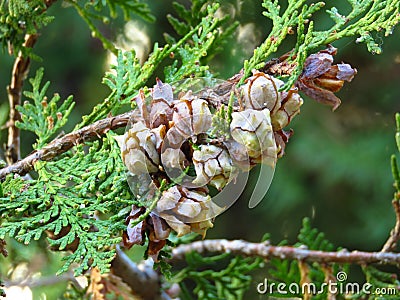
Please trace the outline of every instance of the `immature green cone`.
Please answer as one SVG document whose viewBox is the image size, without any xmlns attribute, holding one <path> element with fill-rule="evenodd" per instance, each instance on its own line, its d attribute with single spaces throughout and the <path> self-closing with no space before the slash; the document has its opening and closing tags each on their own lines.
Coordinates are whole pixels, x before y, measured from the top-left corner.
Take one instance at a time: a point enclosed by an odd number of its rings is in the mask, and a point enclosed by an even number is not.
<svg viewBox="0 0 400 300">
<path fill-rule="evenodd" d="M 276 157 L 276 145 L 270 117 L 270 112 L 267 108 L 261 111 L 251 109 L 247 109 L 243 111 L 232 113 L 232 121 L 230 125 L 231 134 L 234 140 L 245 147 L 249 157 L 251 159 L 261 160 L 262 156 L 270 158 L 266 163 L 271 164 L 276 163 L 273 161 Z"/>
</svg>

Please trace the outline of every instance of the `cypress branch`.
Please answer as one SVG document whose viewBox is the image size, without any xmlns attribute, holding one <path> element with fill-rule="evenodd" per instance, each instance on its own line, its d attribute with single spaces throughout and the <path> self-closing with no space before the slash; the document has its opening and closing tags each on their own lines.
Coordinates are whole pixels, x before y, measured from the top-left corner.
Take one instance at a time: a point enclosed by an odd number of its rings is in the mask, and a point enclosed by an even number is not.
<svg viewBox="0 0 400 300">
<path fill-rule="evenodd" d="M 41 161 L 49 161 L 77 145 L 91 140 L 98 139 L 110 130 L 112 130 L 126 126 L 130 118 L 136 114 L 135 110 L 120 115 L 103 119 L 92 124 L 55 139 L 47 145 L 41 149 L 33 151 L 32 153 L 23 159 L 15 163 L 0 170 L 0 178 L 2 179 L 9 174 L 13 173 L 21 175 L 24 175 L 33 169 L 36 162 Z"/>
<path fill-rule="evenodd" d="M 243 240 L 233 240 L 220 239 L 216 240 L 208 240 L 198 241 L 188 244 L 180 245 L 172 250 L 172 256 L 170 260 L 171 263 L 179 261 L 184 259 L 187 253 L 196 252 L 205 255 L 212 253 L 230 253 L 234 255 L 240 255 L 246 257 L 259 257 L 265 259 L 277 258 L 281 260 L 292 260 L 323 263 L 329 264 L 334 263 L 347 264 L 347 263 L 360 265 L 378 263 L 390 265 L 398 265 L 400 262 L 400 254 L 391 252 L 380 252 L 348 251 L 344 250 L 338 251 L 325 251 L 305 249 L 301 247 L 283 246 L 271 246 L 268 242 L 258 243 L 254 243 Z"/>
</svg>

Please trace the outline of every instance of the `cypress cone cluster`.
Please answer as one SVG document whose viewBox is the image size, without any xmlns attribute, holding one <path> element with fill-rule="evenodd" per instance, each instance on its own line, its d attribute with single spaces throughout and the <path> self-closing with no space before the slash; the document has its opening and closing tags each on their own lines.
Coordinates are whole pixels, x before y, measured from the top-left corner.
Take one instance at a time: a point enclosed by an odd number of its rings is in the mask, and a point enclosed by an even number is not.
<svg viewBox="0 0 400 300">
<path fill-rule="evenodd" d="M 194 231 L 204 237 L 207 230 L 213 226 L 212 219 L 227 208 L 214 203 L 209 193 L 209 186 L 221 191 L 229 182 L 233 184 L 238 173 L 248 171 L 258 163 L 266 163 L 274 168 L 277 158 L 283 155 L 284 146 L 290 134 L 283 130 L 299 112 L 303 101 L 294 87 L 287 92 L 280 92 L 279 88 L 283 85 L 282 81 L 261 72 L 256 72 L 237 90 L 233 84 L 227 94 L 234 91 L 237 98 L 231 115 L 226 118 L 230 121 L 226 135 L 216 136 L 213 126 L 215 119 L 220 117 L 219 111 L 223 109 L 222 100 L 209 87 L 198 93 L 188 89 L 184 92 L 174 91 L 171 85 L 162 83 L 159 79 L 151 91 L 150 100 L 146 102 L 146 98 L 142 89 L 135 100 L 141 115 L 133 121 L 131 126 L 124 135 L 116 137 L 121 149 L 122 157 L 130 175 L 143 192 L 138 196 L 147 201 L 156 197 L 157 202 L 147 218 L 137 223 L 137 218 L 145 212 L 147 208 L 134 206 L 128 218 L 128 228 L 124 235 L 125 245 L 129 247 L 135 244 L 144 244 L 146 233 L 149 239 L 148 254 L 156 258 L 172 229 L 179 237 Z M 174 100 L 174 94 L 179 96 Z"/>
<path fill-rule="evenodd" d="M 124 235 L 125 246 L 130 247 L 135 244 L 144 244 L 146 235 L 149 237 L 148 254 L 156 259 L 172 229 L 179 237 L 191 232 L 199 233 L 204 237 L 207 230 L 213 226 L 212 219 L 228 208 L 240 195 L 236 195 L 227 202 L 220 203 L 210 195 L 209 188 L 214 188 L 221 192 L 229 183 L 234 184 L 239 172 L 247 172 L 258 163 L 269 165 L 274 170 L 277 158 L 283 156 L 286 144 L 293 132 L 284 130 L 299 112 L 303 101 L 297 91 L 300 90 L 318 102 L 330 105 L 335 109 L 340 105 L 340 99 L 333 94 L 340 90 L 345 81 L 351 81 L 358 71 L 345 63 L 333 64 L 336 49 L 328 44 L 327 48 L 309 56 L 305 62 L 303 70 L 292 88 L 287 91 L 280 91 L 284 82 L 274 77 L 276 73 L 292 70 L 297 66 L 287 60 L 291 55 L 285 55 L 279 59 L 277 64 L 266 64 L 264 72 L 254 71 L 252 76 L 246 79 L 244 85 L 235 87 L 242 74 L 238 74 L 227 81 L 212 87 L 205 83 L 200 91 L 193 84 L 192 89 L 187 87 L 187 82 L 176 88 L 157 79 L 157 83 L 151 91 L 151 98 L 147 101 L 142 89 L 135 99 L 140 115 L 132 121 L 132 126 L 124 135 L 117 137 L 121 150 L 123 160 L 128 170 L 128 178 L 133 178 L 134 193 L 138 196 L 143 206 L 134 206 L 127 220 L 128 227 Z M 146 218 L 137 219 L 145 213 L 147 209 L 151 209 Z"/>
</svg>

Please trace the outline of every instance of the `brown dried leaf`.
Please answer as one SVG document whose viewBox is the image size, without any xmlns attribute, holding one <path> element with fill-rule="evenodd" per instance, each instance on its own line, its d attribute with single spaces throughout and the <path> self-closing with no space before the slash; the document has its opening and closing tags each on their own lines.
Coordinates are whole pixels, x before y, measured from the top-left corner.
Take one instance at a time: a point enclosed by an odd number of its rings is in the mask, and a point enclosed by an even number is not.
<svg viewBox="0 0 400 300">
<path fill-rule="evenodd" d="M 357 73 L 357 70 L 352 68 L 351 65 L 342 63 L 343 64 L 337 64 L 338 71 L 336 77 L 341 80 L 344 80 L 350 82 L 354 77 Z"/>
<path fill-rule="evenodd" d="M 324 74 L 329 71 L 333 62 L 333 57 L 331 54 L 318 52 L 320 53 L 314 54 L 312 54 L 306 59 L 305 64 L 304 70 L 302 76 L 307 79 L 314 79 Z"/>
<path fill-rule="evenodd" d="M 111 273 L 108 273 L 106 279 L 107 279 L 105 282 L 108 293 L 113 292 L 116 296 L 120 297 L 124 300 L 141 300 L 142 298 L 138 296 L 134 295 L 132 290 L 120 277 L 115 275 Z"/>
<path fill-rule="evenodd" d="M 138 300 L 142 298 L 134 296 L 132 289 L 119 277 L 111 273 L 103 274 L 100 273 L 99 269 L 96 267 L 91 269 L 90 274 L 90 284 L 86 294 L 93 300 L 102 300 L 109 299 L 106 295 L 113 295 L 117 297 L 121 298 L 125 300 L 130 300 L 134 299 Z"/>
<path fill-rule="evenodd" d="M 335 110 L 340 106 L 341 102 L 339 98 L 335 96 L 333 92 L 322 88 L 317 86 L 314 82 L 310 81 L 309 82 L 297 81 L 296 86 L 303 92 L 308 96 L 313 99 L 320 103 L 325 104 L 332 106 L 332 109 Z"/>
</svg>

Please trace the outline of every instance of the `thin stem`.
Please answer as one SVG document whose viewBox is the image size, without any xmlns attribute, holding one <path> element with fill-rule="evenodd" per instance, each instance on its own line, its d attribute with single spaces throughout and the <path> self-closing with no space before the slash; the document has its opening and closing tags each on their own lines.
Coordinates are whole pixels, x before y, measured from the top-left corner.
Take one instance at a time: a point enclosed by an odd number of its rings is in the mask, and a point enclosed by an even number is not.
<svg viewBox="0 0 400 300">
<path fill-rule="evenodd" d="M 383 252 L 387 252 L 394 251 L 396 248 L 397 244 L 400 239 L 400 193 L 396 191 L 395 198 L 392 202 L 393 207 L 396 215 L 396 223 L 390 234 L 390 235 L 388 239 L 384 245 L 381 251 Z"/>
<path fill-rule="evenodd" d="M 330 263 L 338 263 L 342 264 L 347 263 L 362 265 L 366 264 L 379 263 L 390 265 L 396 265 L 400 264 L 400 253 L 384 252 L 343 251 L 333 252 L 327 252 L 294 247 L 290 246 L 273 246 L 266 243 L 253 243 L 242 240 L 235 240 L 231 241 L 223 239 L 219 240 L 208 240 L 198 241 L 188 244 L 181 245 L 172 250 L 172 256 L 171 261 L 177 261 L 185 259 L 185 254 L 194 251 L 201 254 L 212 253 L 230 253 L 234 255 L 241 255 L 247 257 L 260 257 L 264 259 L 278 258 L 279 259 L 289 259 L 307 262 Z"/>
<path fill-rule="evenodd" d="M 5 155 L 6 161 L 9 165 L 13 164 L 20 159 L 20 130 L 16 126 L 16 122 L 20 120 L 20 115 L 16 108 L 17 106 L 21 104 L 22 89 L 24 81 L 29 71 L 30 62 L 30 58 L 23 55 L 21 50 L 15 60 L 13 67 L 10 84 L 7 88 L 10 110 L 8 124 L 8 138 Z M 27 34 L 23 46 L 24 48 L 32 48 L 37 40 L 37 34 Z"/>
<path fill-rule="evenodd" d="M 310 270 L 308 264 L 304 261 L 299 259 L 298 264 L 300 272 L 300 285 L 303 286 L 309 284 L 311 281 L 309 275 Z M 303 300 L 310 300 L 311 298 L 311 296 L 310 291 L 304 290 Z"/>
<path fill-rule="evenodd" d="M 0 254 L 1 254 L 5 257 L 9 256 L 8 255 L 8 253 L 5 247 L 6 247 L 6 243 L 5 240 L 0 239 Z"/>
</svg>

